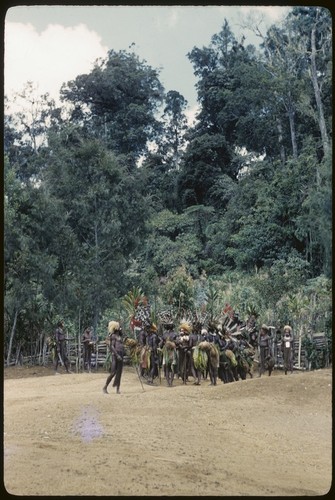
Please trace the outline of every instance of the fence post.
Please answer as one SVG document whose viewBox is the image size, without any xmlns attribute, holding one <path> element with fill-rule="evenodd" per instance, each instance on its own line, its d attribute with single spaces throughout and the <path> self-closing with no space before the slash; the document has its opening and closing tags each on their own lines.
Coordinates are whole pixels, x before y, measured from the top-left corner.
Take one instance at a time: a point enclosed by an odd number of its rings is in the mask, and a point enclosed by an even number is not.
<svg viewBox="0 0 335 500">
<path fill-rule="evenodd" d="M 298 367 L 300 370 L 301 366 L 301 354 L 302 338 L 302 333 L 300 329 L 299 336 L 298 353 Z"/>
</svg>

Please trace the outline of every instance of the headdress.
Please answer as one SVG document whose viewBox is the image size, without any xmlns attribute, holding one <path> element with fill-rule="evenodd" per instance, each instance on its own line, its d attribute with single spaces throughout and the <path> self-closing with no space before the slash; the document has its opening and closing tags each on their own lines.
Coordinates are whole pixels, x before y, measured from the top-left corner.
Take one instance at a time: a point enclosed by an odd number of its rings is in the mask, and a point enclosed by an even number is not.
<svg viewBox="0 0 335 500">
<path fill-rule="evenodd" d="M 111 334 L 115 332 L 115 331 L 120 329 L 120 325 L 119 322 L 114 321 L 110 321 L 108 324 L 108 332 Z"/>
<path fill-rule="evenodd" d="M 192 331 L 192 327 L 191 326 L 188 322 L 185 321 L 181 323 L 179 328 L 184 330 L 189 333 Z"/>
</svg>

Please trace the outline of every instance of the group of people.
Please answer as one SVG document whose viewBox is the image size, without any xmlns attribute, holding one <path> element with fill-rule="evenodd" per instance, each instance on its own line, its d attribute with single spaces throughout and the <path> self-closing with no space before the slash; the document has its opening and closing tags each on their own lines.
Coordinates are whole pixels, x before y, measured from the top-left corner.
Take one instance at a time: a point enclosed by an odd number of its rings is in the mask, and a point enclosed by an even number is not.
<svg viewBox="0 0 335 500">
<path fill-rule="evenodd" d="M 265 325 L 262 325 L 260 330 L 258 339 L 259 355 L 259 368 L 260 374 L 264 373 L 266 369 L 272 370 L 274 363 L 273 352 L 271 352 L 272 340 L 270 333 L 270 329 Z M 293 345 L 293 333 L 290 325 L 285 325 L 283 329 L 283 334 L 280 341 L 280 347 L 283 358 L 283 364 L 285 375 L 287 375 L 288 371 L 293 372 L 293 356 L 294 352 Z"/>
<path fill-rule="evenodd" d="M 66 336 L 65 328 L 63 321 L 59 321 L 55 330 L 54 335 L 55 359 L 55 374 L 58 374 L 58 368 L 60 364 L 63 365 L 67 373 L 72 373 L 70 369 L 70 362 L 68 357 L 67 350 L 66 342 L 74 339 Z M 87 327 L 84 331 L 81 339 L 83 347 L 83 368 L 89 372 L 91 371 L 92 361 L 92 354 L 94 351 L 95 342 L 93 333 L 93 327 Z"/>
<path fill-rule="evenodd" d="M 243 332 L 238 329 L 233 333 L 211 326 L 205 327 L 199 324 L 193 325 L 183 321 L 176 332 L 173 322 L 162 325 L 162 331 L 158 333 L 156 324 L 151 323 L 137 330 L 134 338 L 124 337 L 119 322 L 111 321 L 108 328 L 109 332 L 108 343 L 110 347 L 111 361 L 110 373 L 103 388 L 103 392 L 107 393 L 107 387 L 114 378 L 113 386 L 119 394 L 124 356 L 130 352 L 134 355 L 133 359 L 139 369 L 138 375 L 151 385 L 155 378 L 161 378 L 161 369 L 170 388 L 176 375 L 185 384 L 189 381 L 189 377 L 193 377 L 195 385 L 199 385 L 202 379 L 210 378 L 210 384 L 216 385 L 218 377 L 225 383 L 245 379 L 248 373 L 252 378 L 252 369 L 255 355 L 258 351 L 258 358 L 259 376 L 263 375 L 267 370 L 270 376 L 275 363 L 272 350 L 273 341 L 269 327 L 263 324 L 255 336 L 255 330 Z M 291 327 L 287 324 L 283 329 L 281 344 L 284 370 L 285 374 L 293 371 L 293 336 Z"/>
<path fill-rule="evenodd" d="M 107 389 L 111 381 L 119 395 L 125 355 L 130 352 L 136 353 L 136 364 L 139 369 L 138 375 L 149 384 L 153 384 L 154 379 L 161 376 L 161 369 L 168 386 L 172 386 L 175 375 L 186 384 L 191 376 L 197 386 L 209 375 L 211 384 L 216 385 L 218 377 L 225 383 L 245 379 L 248 373 L 252 378 L 252 369 L 256 353 L 258 356 L 258 372 L 261 377 L 267 370 L 270 376 L 274 365 L 273 338 L 269 327 L 263 323 L 258 333 L 255 325 L 245 330 L 238 325 L 233 333 L 224 328 L 211 325 L 206 326 L 196 323 L 182 322 L 176 330 L 172 321 L 162 324 L 160 333 L 153 322 L 135 330 L 134 338 L 125 336 L 118 321 L 110 321 L 108 325 L 108 336 L 106 340 L 110 356 L 110 371 L 103 388 L 103 393 L 108 393 Z M 61 362 L 67 373 L 71 373 L 69 361 L 66 350 L 66 336 L 63 322 L 59 322 L 55 331 L 56 356 L 55 361 L 55 374 Z M 293 372 L 293 334 L 291 326 L 285 324 L 281 338 L 284 373 Z M 83 358 L 83 369 L 90 372 L 95 342 L 92 327 L 87 327 L 82 334 Z"/>
</svg>

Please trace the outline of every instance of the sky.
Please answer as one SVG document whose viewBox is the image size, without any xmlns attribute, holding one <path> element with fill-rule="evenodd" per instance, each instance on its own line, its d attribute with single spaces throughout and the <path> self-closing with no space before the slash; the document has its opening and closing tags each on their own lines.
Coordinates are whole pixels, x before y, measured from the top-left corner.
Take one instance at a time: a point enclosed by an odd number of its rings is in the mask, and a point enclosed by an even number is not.
<svg viewBox="0 0 335 500">
<path fill-rule="evenodd" d="M 176 5 L 164 6 L 99 5 L 87 6 L 78 6 L 35 5 L 10 7 L 5 16 L 4 92 L 9 99 L 16 92 L 20 92 L 28 81 L 32 81 L 39 95 L 48 93 L 58 102 L 60 85 L 92 70 L 96 60 L 107 56 L 108 50 L 134 51 L 140 58 L 153 68 L 160 70 L 159 77 L 166 91 L 173 90 L 180 92 L 189 103 L 188 110 L 189 118 L 195 112 L 197 103 L 195 85 L 196 81 L 191 63 L 186 55 L 195 47 L 209 47 L 212 35 L 220 32 L 226 18 L 235 36 L 239 41 L 243 33 L 246 37 L 245 43 L 251 43 L 258 46 L 260 40 L 250 30 L 241 28 L 246 24 L 258 25 L 264 34 L 271 24 L 278 24 L 288 11 L 290 7 L 272 6 L 223 6 L 219 5 L 189 6 Z"/>
</svg>

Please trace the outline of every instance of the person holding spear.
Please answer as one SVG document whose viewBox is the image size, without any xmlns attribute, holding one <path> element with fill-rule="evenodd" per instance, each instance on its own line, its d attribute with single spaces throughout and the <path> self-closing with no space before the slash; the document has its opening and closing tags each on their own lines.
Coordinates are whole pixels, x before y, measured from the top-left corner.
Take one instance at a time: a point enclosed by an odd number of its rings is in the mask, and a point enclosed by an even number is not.
<svg viewBox="0 0 335 500">
<path fill-rule="evenodd" d="M 120 389 L 121 377 L 123 369 L 123 360 L 125 352 L 123 338 L 123 333 L 121 328 L 119 322 L 114 321 L 110 321 L 108 325 L 108 329 L 109 333 L 108 341 L 111 353 L 111 364 L 110 373 L 103 388 L 103 393 L 108 394 L 107 387 L 114 377 L 113 387 L 116 387 L 116 393 L 120 395 Z"/>
</svg>

